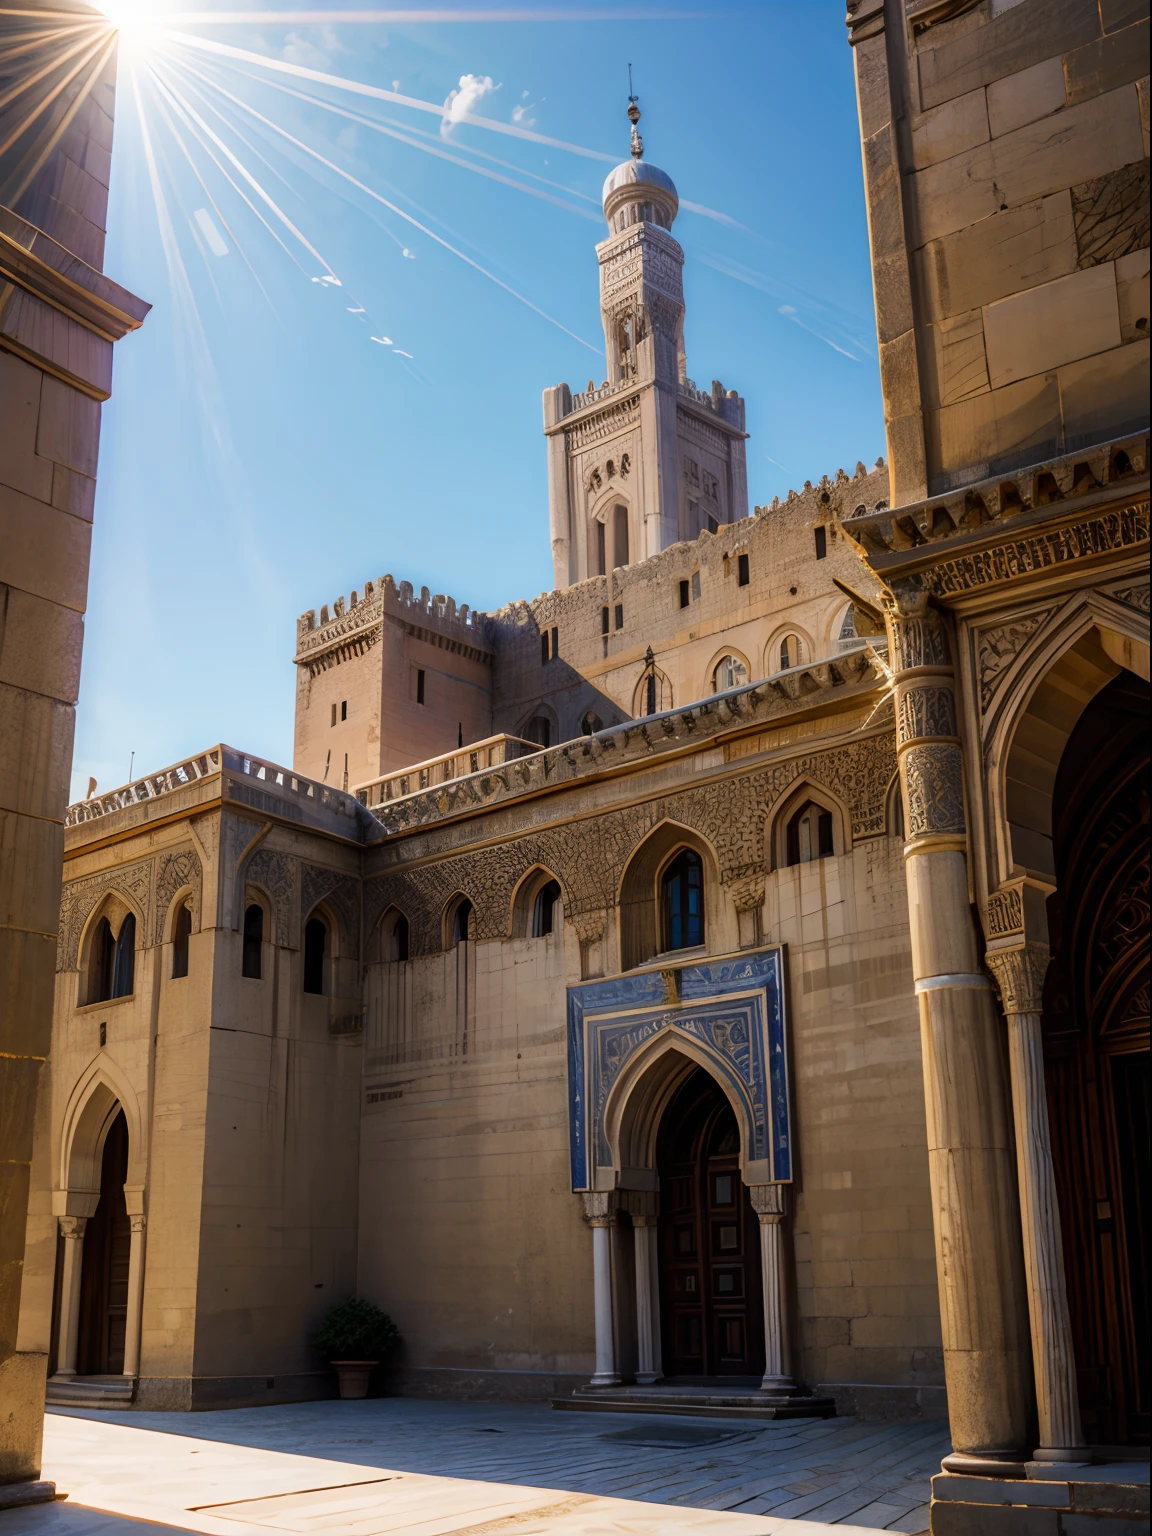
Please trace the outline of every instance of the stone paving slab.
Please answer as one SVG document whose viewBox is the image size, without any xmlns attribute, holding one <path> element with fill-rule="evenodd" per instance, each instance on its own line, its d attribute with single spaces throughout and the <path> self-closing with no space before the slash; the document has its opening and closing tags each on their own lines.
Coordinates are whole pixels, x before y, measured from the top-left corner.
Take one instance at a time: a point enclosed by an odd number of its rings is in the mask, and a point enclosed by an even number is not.
<svg viewBox="0 0 1152 1536">
<path fill-rule="evenodd" d="M 329 1402 L 191 1414 L 52 1409 L 46 1422 L 45 1473 L 70 1494 L 70 1504 L 5 1517 L 3 1536 L 64 1536 L 67 1526 L 42 1522 L 74 1517 L 76 1505 L 215 1536 L 266 1536 L 271 1530 L 305 1536 L 381 1536 L 394 1531 L 418 1536 L 532 1536 L 536 1531 L 575 1536 L 602 1532 L 817 1536 L 821 1530 L 887 1529 L 913 1536 L 926 1529 L 929 1481 L 950 1445 L 940 1423 L 876 1425 L 845 1419 L 749 1423 L 633 1415 L 553 1414 L 544 1405 L 452 1403 L 390 1398 L 353 1403 Z M 77 1536 L 112 1536 L 111 1528 L 75 1528 Z"/>
</svg>

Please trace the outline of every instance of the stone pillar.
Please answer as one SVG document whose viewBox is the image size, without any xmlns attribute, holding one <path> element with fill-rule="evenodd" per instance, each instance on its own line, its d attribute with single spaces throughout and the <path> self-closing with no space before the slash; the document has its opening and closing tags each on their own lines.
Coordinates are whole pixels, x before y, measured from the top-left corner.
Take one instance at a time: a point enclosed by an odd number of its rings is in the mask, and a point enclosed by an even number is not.
<svg viewBox="0 0 1152 1536">
<path fill-rule="evenodd" d="M 88 1218 L 80 1216 L 61 1216 L 58 1221 L 63 1241 L 60 1316 L 56 1378 L 75 1376 L 77 1365 L 83 1249 L 83 1240 Z"/>
<path fill-rule="evenodd" d="M 139 1372 L 144 1270 L 144 1245 L 145 1217 L 140 1214 L 130 1216 L 131 1226 L 126 1324 L 123 1371 L 124 1376 L 136 1377 Z"/>
<path fill-rule="evenodd" d="M 1031 1374 L 1027 1351 L 1023 1273 L 1008 1096 L 999 1025 L 988 978 L 981 972 L 969 892 L 964 794 L 950 646 L 943 615 L 932 609 L 914 577 L 896 590 L 896 606 L 889 609 L 890 654 L 895 675 L 898 749 L 907 834 L 905 858 L 914 977 L 920 1015 L 929 1161 L 946 1382 L 952 1443 L 958 1455 L 1010 1458 L 1025 1444 Z"/>
<path fill-rule="evenodd" d="M 662 1377 L 662 1362 L 657 1240 L 657 1215 L 645 1213 L 633 1216 L 638 1346 L 638 1368 L 636 1379 L 640 1385 L 649 1385 Z"/>
<path fill-rule="evenodd" d="M 615 1203 L 613 1194 L 592 1192 L 583 1194 L 584 1217 L 592 1229 L 596 1369 L 591 1381 L 592 1386 L 618 1385 L 620 1380 L 615 1361 L 613 1318 L 610 1230 L 615 1221 Z"/>
<path fill-rule="evenodd" d="M 985 956 L 1000 988 L 1007 1024 L 1023 1246 L 1040 1439 L 1034 1458 L 1044 1461 L 1082 1461 L 1089 1458 L 1081 1423 L 1047 1107 L 1041 1032 L 1042 989 L 1050 953 L 1046 943 L 1029 942 L 1012 948 L 989 947 Z"/>
<path fill-rule="evenodd" d="M 786 1211 L 786 1186 L 781 1184 L 748 1186 L 753 1208 L 759 1216 L 763 1294 L 765 1350 L 765 1371 L 761 1386 L 761 1391 L 790 1394 L 795 1388 L 786 1366 L 787 1349 L 782 1262 L 781 1223 Z"/>
</svg>

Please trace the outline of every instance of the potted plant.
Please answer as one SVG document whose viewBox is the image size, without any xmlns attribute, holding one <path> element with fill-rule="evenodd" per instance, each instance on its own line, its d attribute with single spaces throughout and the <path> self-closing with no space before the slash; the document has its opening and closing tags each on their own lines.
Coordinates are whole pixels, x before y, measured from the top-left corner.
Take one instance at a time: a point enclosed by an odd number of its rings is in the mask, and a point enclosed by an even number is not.
<svg viewBox="0 0 1152 1536">
<path fill-rule="evenodd" d="M 340 1399 L 363 1399 L 366 1395 L 372 1370 L 393 1350 L 399 1339 L 398 1330 L 390 1318 L 378 1308 L 363 1299 L 350 1298 L 331 1307 L 314 1341 L 315 1348 L 327 1357 L 337 1373 Z"/>
</svg>

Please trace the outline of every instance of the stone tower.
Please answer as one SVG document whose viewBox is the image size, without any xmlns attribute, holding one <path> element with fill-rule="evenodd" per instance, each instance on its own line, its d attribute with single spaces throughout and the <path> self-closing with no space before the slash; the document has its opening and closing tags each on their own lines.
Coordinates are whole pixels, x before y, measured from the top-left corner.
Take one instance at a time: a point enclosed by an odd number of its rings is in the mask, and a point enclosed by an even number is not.
<svg viewBox="0 0 1152 1536">
<path fill-rule="evenodd" d="M 630 98 L 631 157 L 612 171 L 603 185 L 603 207 L 610 235 L 597 246 L 607 367 L 603 384 L 574 395 L 566 383 L 544 391 L 544 430 L 549 442 L 549 501 L 555 584 L 562 587 L 646 558 L 681 540 L 747 515 L 744 400 L 714 381 L 710 392 L 700 391 L 687 376 L 684 348 L 683 250 L 671 232 L 680 201 L 670 176 L 644 160 L 635 99 Z"/>
</svg>

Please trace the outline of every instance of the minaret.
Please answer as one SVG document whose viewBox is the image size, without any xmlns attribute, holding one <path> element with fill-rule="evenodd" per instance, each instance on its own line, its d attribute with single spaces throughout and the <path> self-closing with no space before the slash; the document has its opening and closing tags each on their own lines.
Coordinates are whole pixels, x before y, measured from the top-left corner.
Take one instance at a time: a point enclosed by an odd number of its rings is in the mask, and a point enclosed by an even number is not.
<svg viewBox="0 0 1152 1536">
<path fill-rule="evenodd" d="M 631 125 L 630 157 L 610 173 L 603 186 L 603 207 L 610 234 L 596 247 L 600 271 L 600 301 L 606 352 L 606 378 L 575 395 L 566 384 L 544 391 L 544 431 L 549 440 L 549 497 L 555 584 L 563 587 L 654 555 L 674 542 L 747 515 L 743 400 L 714 381 L 711 393 L 699 392 L 687 377 L 684 350 L 683 250 L 670 231 L 680 206 L 676 186 L 665 172 L 645 161 L 637 98 L 630 94 L 627 115 Z"/>
</svg>

